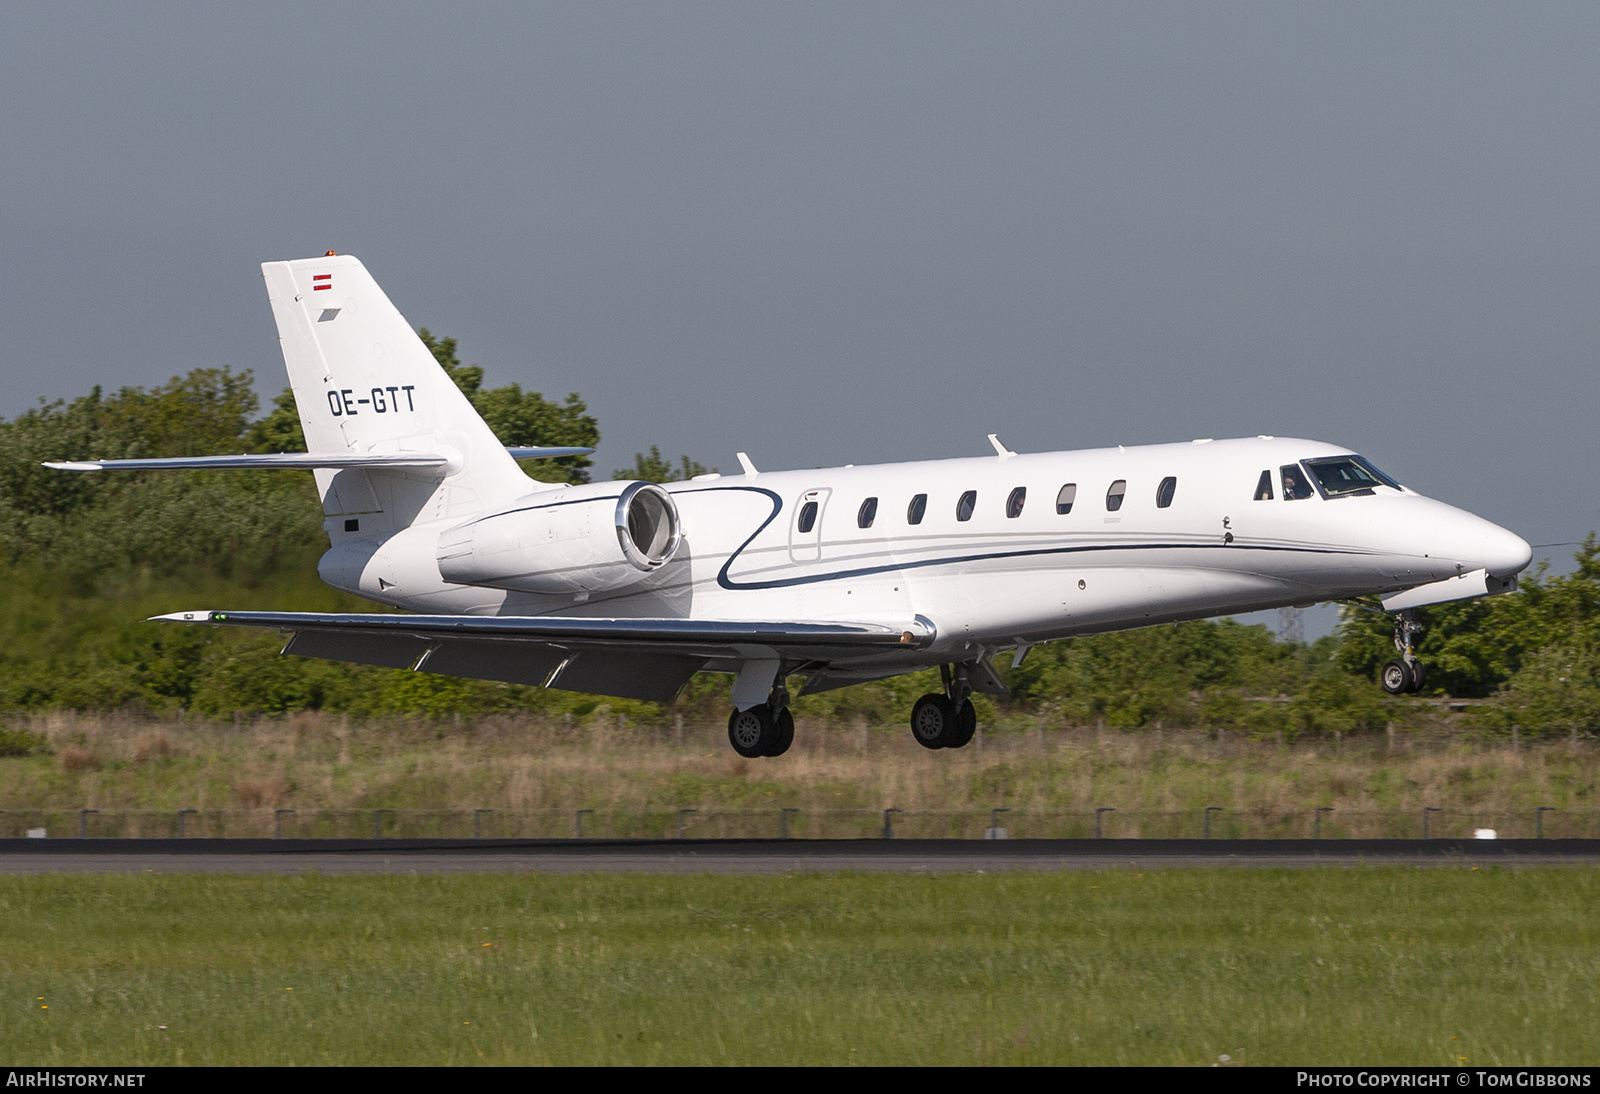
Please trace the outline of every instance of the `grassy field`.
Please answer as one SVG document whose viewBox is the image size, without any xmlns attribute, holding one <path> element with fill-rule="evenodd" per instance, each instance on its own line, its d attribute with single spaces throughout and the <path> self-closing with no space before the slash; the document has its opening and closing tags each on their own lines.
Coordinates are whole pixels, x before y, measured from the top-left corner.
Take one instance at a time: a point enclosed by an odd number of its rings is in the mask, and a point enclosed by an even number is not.
<svg viewBox="0 0 1600 1094">
<path fill-rule="evenodd" d="M 710 877 L 544 876 L 371 877 L 47 876 L 0 878 L 0 1062 L 18 1065 L 73 1064 L 947 1063 L 1268 1064 L 1595 1064 L 1600 1058 L 1593 1017 L 1600 1011 L 1600 872 L 1590 869 L 1357 868 L 1286 871 L 1229 869 L 1107 870 L 1055 875 Z"/>
<path fill-rule="evenodd" d="M 275 809 L 296 809 L 285 834 L 333 834 L 311 826 L 315 810 L 351 810 L 351 834 L 371 834 L 373 809 L 456 810 L 452 828 L 424 833 L 416 817 L 387 818 L 390 834 L 468 834 L 472 809 L 492 809 L 483 834 L 537 834 L 508 828 L 516 811 L 551 811 L 552 834 L 570 835 L 576 809 L 594 809 L 596 826 L 611 815 L 645 817 L 635 835 L 675 830 L 677 809 L 699 810 L 685 819 L 692 835 L 776 835 L 778 810 L 792 807 L 795 834 L 848 834 L 822 828 L 825 810 L 861 810 L 857 826 L 880 827 L 883 808 L 908 810 L 898 822 L 904 835 L 980 835 L 992 807 L 1007 807 L 1015 834 L 1029 834 L 1029 810 L 1079 812 L 1110 806 L 1108 835 L 1198 835 L 1203 808 L 1221 806 L 1214 835 L 1309 835 L 1311 810 L 1324 806 L 1323 835 L 1417 835 L 1423 806 L 1439 808 L 1431 834 L 1467 834 L 1480 823 L 1513 835 L 1531 835 L 1535 807 L 1556 807 L 1545 819 L 1546 835 L 1600 835 L 1600 753 L 1587 738 L 1514 746 L 1441 731 L 1303 741 L 1290 745 L 1194 730 L 1094 731 L 1027 722 L 986 728 L 979 742 L 959 752 L 922 750 L 902 725 L 799 723 L 794 750 L 780 759 L 748 761 L 731 754 L 721 723 L 635 725 L 603 712 L 584 722 L 525 716 L 352 722 L 317 714 L 235 723 L 136 720 L 126 716 L 45 715 L 15 724 L 45 743 L 34 755 L 0 757 L 0 827 L 32 825 L 21 810 L 59 810 L 53 834 L 76 834 L 78 808 L 104 810 L 90 822 L 106 834 L 135 834 L 113 826 L 112 810 L 151 809 L 146 835 L 168 835 L 178 809 L 235 810 L 233 834 L 269 833 Z M 967 811 L 960 818 L 914 817 L 918 811 Z"/>
</svg>

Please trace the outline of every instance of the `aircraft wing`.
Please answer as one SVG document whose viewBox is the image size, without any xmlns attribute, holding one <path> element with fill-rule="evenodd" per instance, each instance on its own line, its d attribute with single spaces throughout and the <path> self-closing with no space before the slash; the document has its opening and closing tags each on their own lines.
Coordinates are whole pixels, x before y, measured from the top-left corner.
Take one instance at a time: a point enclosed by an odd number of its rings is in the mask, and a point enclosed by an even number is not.
<svg viewBox="0 0 1600 1094">
<path fill-rule="evenodd" d="M 765 622 L 655 618 L 633 619 L 532 616 L 417 615 L 378 613 L 320 613 L 196 610 L 153 617 L 153 621 L 200 623 L 273 629 L 294 633 L 283 653 L 658 701 L 670 699 L 694 673 L 719 663 L 732 671 L 746 659 L 782 657 L 812 661 L 920 650 L 935 641 L 936 629 L 922 616 L 902 624 L 851 622 Z"/>
<path fill-rule="evenodd" d="M 449 459 L 442 454 L 422 452 L 376 453 L 325 453 L 241 454 L 237 455 L 44 462 L 44 466 L 54 469 L 75 471 L 204 469 L 214 470 L 259 469 L 431 468 L 445 466 Z M 507 452 L 517 460 L 554 458 L 592 453 L 595 449 L 584 447 L 509 447 Z"/>
</svg>

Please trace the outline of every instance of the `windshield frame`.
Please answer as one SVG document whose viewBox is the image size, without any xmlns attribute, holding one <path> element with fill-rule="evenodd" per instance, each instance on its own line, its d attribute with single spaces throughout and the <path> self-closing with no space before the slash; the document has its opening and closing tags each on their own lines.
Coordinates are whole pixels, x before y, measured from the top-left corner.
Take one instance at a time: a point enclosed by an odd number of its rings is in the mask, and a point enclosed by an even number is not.
<svg viewBox="0 0 1600 1094">
<path fill-rule="evenodd" d="M 1403 487 L 1390 476 L 1380 470 L 1368 460 L 1357 454 L 1349 453 L 1301 460 L 1300 464 L 1323 499 L 1328 500 L 1351 497 L 1372 496 L 1376 493 L 1372 486 L 1361 486 L 1333 489 L 1324 484 L 1319 468 L 1338 463 L 1349 463 L 1372 478 L 1374 485 L 1385 486 L 1403 493 Z"/>
</svg>

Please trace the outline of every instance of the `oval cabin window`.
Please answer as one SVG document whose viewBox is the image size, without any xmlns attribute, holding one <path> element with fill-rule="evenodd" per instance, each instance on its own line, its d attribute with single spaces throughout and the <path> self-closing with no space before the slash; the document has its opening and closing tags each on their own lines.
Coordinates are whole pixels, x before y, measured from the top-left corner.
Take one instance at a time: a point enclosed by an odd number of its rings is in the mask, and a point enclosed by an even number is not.
<svg viewBox="0 0 1600 1094">
<path fill-rule="evenodd" d="M 1014 519 L 1020 516 L 1024 507 L 1027 489 L 1019 486 L 1012 491 L 1007 499 L 1006 514 L 1008 518 Z"/>
<path fill-rule="evenodd" d="M 869 497 L 863 501 L 858 511 L 858 528 L 867 529 L 873 525 L 879 500 L 875 497 Z"/>
<path fill-rule="evenodd" d="M 1056 503 L 1056 512 L 1060 515 L 1065 515 L 1071 512 L 1075 499 L 1077 488 L 1076 483 L 1069 483 L 1062 486 L 1057 496 Z"/>
<path fill-rule="evenodd" d="M 818 502 L 810 501 L 804 504 L 799 513 L 796 527 L 799 533 L 804 534 L 811 532 L 815 524 L 818 511 Z"/>
<path fill-rule="evenodd" d="M 1119 510 L 1123 502 L 1126 491 L 1126 480 L 1118 480 L 1114 482 L 1109 489 L 1106 498 L 1106 507 L 1108 511 L 1115 512 Z"/>
<path fill-rule="evenodd" d="M 1166 508 L 1171 506 L 1174 498 L 1177 481 L 1176 477 L 1168 476 L 1161 481 L 1156 494 L 1156 503 L 1158 508 Z"/>
<path fill-rule="evenodd" d="M 924 518 L 927 500 L 927 494 L 917 494 L 910 501 L 907 511 L 907 524 L 912 525 L 919 525 Z"/>
<path fill-rule="evenodd" d="M 956 517 L 959 522 L 965 522 L 970 520 L 975 509 L 977 491 L 970 490 L 963 493 L 958 501 L 956 509 Z"/>
</svg>

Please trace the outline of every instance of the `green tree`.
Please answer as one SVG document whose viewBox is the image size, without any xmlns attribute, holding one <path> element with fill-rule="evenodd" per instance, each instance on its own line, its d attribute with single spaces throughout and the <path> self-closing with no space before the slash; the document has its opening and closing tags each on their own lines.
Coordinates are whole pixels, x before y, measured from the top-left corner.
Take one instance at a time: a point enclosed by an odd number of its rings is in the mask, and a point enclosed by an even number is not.
<svg viewBox="0 0 1600 1094">
<path fill-rule="evenodd" d="M 685 481 L 708 473 L 706 468 L 686 455 L 681 456 L 676 466 L 662 457 L 658 446 L 651 446 L 649 454 L 637 453 L 634 466 L 613 471 L 612 480 L 640 480 L 659 483 Z"/>
<path fill-rule="evenodd" d="M 525 392 L 516 383 L 488 390 L 482 387 L 484 372 L 480 366 L 461 364 L 455 338 L 437 338 L 424 326 L 418 335 L 444 370 L 468 398 L 502 443 L 511 446 L 570 446 L 595 447 L 599 442 L 598 423 L 577 393 L 570 393 L 562 403 L 549 402 L 539 392 Z M 549 477 L 538 470 L 553 466 L 561 469 L 567 482 L 586 482 L 592 462 L 586 455 L 539 461 L 531 468 L 539 478 Z"/>
<path fill-rule="evenodd" d="M 248 437 L 251 451 L 260 453 L 303 452 L 307 450 L 303 428 L 292 389 L 286 387 L 274 400 L 273 409 L 269 415 L 253 424 Z"/>
</svg>

